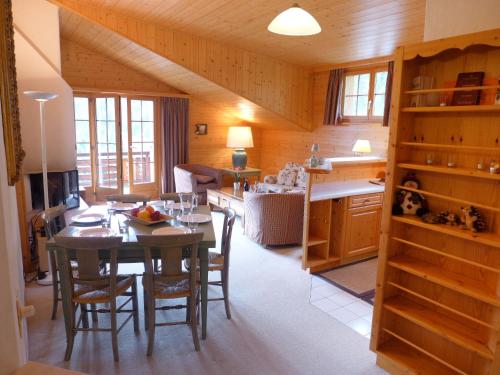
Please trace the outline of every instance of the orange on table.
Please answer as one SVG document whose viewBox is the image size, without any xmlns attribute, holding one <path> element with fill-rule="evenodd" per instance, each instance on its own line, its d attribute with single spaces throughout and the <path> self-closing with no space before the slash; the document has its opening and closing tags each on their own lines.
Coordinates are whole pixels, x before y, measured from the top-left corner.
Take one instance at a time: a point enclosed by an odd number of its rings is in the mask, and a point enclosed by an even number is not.
<svg viewBox="0 0 500 375">
<path fill-rule="evenodd" d="M 147 205 L 149 206 L 146 206 L 144 210 L 148 212 L 149 214 L 153 214 L 151 213 L 155 212 L 155 208 L 151 206 Z"/>
</svg>

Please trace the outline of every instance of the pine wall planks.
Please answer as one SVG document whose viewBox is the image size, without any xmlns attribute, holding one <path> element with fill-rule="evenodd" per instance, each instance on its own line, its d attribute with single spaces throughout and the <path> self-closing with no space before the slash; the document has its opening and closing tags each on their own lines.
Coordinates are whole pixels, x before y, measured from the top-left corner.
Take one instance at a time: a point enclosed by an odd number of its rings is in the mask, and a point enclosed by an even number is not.
<svg viewBox="0 0 500 375">
<path fill-rule="evenodd" d="M 62 74 L 64 79 L 74 88 L 84 87 L 89 89 L 104 90 L 142 91 L 164 93 L 179 93 L 179 91 L 155 79 L 123 65 L 109 58 L 69 40 L 62 39 L 61 44 Z M 203 164 L 219 168 L 230 166 L 232 150 L 225 147 L 228 126 L 244 124 L 239 119 L 227 112 L 223 112 L 216 109 L 208 103 L 196 97 L 190 96 L 190 109 L 189 154 L 190 162 Z M 247 150 L 249 158 L 249 166 L 256 167 L 260 166 L 260 157 L 261 131 L 253 126 L 254 148 Z M 208 134 L 204 136 L 194 135 L 196 123 L 208 123 Z"/>
</svg>

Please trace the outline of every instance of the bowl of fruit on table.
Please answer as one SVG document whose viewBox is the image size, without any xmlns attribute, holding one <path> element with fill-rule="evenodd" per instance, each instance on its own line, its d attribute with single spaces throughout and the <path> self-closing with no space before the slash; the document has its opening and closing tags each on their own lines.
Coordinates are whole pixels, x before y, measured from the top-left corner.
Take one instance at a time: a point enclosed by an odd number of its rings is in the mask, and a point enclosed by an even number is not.
<svg viewBox="0 0 500 375">
<path fill-rule="evenodd" d="M 127 216 L 130 220 L 146 225 L 150 225 L 160 223 L 172 219 L 172 217 L 168 215 L 163 214 L 159 211 L 153 207 L 148 205 L 149 206 L 135 208 L 129 211 L 123 212 L 123 214 Z"/>
</svg>

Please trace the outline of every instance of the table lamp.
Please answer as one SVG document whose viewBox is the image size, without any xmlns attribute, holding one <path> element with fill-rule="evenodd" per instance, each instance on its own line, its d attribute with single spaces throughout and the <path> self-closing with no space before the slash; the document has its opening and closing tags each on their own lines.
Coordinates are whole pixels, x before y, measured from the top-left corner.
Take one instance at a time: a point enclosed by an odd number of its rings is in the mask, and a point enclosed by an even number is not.
<svg viewBox="0 0 500 375">
<path fill-rule="evenodd" d="M 245 170 L 247 163 L 247 155 L 244 148 L 254 148 L 251 127 L 247 126 L 231 126 L 228 131 L 227 146 L 229 148 L 235 148 L 232 157 L 232 161 L 233 169 L 240 170 Z"/>
<path fill-rule="evenodd" d="M 369 140 L 367 140 L 357 139 L 352 149 L 356 156 L 360 156 L 363 154 L 372 152 L 371 151 L 371 146 Z"/>
</svg>

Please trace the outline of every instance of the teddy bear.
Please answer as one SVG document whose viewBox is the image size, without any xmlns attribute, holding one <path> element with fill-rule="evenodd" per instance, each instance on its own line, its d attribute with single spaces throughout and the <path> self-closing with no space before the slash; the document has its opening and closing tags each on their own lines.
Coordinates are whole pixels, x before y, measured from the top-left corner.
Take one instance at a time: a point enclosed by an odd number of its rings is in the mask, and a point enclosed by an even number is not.
<svg viewBox="0 0 500 375">
<path fill-rule="evenodd" d="M 392 208 L 393 215 L 415 215 L 421 217 L 429 211 L 427 201 L 421 194 L 407 190 L 401 189 L 396 194 L 395 201 Z M 403 179 L 401 185 L 408 188 L 415 189 L 419 189 L 420 183 L 413 173 L 408 173 Z"/>
</svg>

